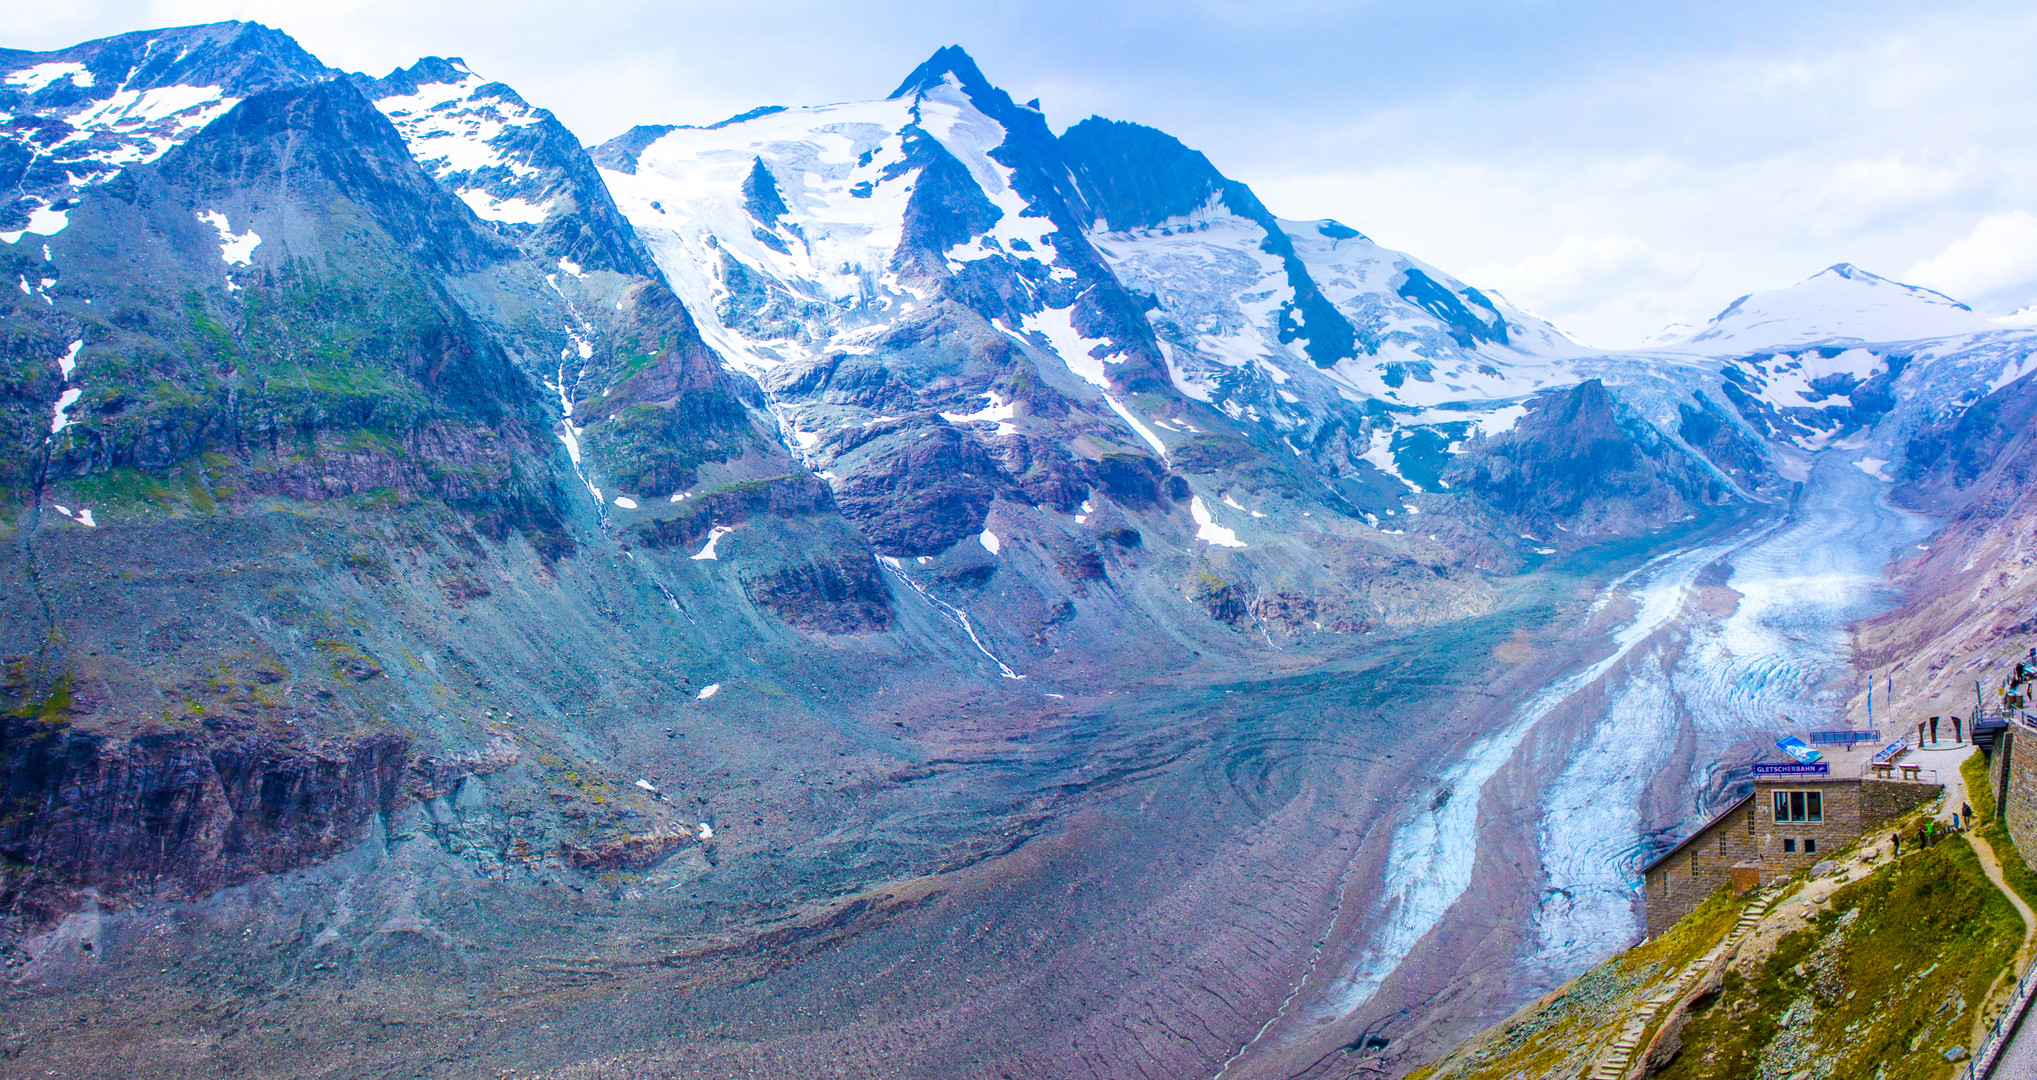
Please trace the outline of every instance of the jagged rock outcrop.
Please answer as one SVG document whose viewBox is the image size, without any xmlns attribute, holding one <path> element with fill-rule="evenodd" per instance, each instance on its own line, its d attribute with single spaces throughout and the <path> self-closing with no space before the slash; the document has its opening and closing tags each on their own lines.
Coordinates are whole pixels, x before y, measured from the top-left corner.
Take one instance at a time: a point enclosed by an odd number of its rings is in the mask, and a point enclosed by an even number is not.
<svg viewBox="0 0 2037 1080">
<path fill-rule="evenodd" d="M 1589 380 L 1569 390 L 1530 399 L 1526 413 L 1512 430 L 1477 442 L 1442 477 L 1449 486 L 1479 495 L 1500 511 L 1541 531 L 1559 525 L 1584 536 L 1618 536 L 1651 530 L 1728 499 L 1730 492 L 1642 419 L 1621 409 L 1600 380 Z"/>
</svg>

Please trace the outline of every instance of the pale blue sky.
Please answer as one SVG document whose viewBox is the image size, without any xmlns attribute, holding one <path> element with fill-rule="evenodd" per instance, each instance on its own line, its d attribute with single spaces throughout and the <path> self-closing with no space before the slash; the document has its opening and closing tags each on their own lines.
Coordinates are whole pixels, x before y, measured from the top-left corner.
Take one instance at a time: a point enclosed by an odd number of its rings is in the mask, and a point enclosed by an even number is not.
<svg viewBox="0 0 2037 1080">
<path fill-rule="evenodd" d="M 1945 290 L 1994 315 L 2037 300 L 2037 7 L 2024 3 L 1551 2 L 1419 3 L 1205 0 L 1199 3 L 702 3 L 647 0 L 325 0 L 70 0 L 66 3 L 0 1 L 0 45 L 45 49 L 134 28 L 250 17 L 286 30 L 330 64 L 379 74 L 424 54 L 460 55 L 597 142 L 634 123 L 710 121 L 760 103 L 797 104 L 881 96 L 937 46 L 959 42 L 1018 99 L 1039 96 L 1057 127 L 1095 112 L 1163 127 L 1204 152 L 1286 217 L 1333 216 L 1555 320 L 1592 344 L 1629 345 L 1671 321 L 1700 321 L 1744 291 L 1784 286 L 1838 260 Z"/>
</svg>

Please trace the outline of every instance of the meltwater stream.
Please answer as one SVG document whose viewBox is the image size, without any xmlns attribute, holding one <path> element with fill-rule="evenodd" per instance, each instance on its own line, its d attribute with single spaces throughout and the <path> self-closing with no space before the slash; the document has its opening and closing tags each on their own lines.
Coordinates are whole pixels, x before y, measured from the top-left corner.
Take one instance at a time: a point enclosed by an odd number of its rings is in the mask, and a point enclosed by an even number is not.
<svg viewBox="0 0 2037 1080">
<path fill-rule="evenodd" d="M 1379 908 L 1382 929 L 1349 971 L 1337 1004 L 1345 1013 L 1362 1006 L 1465 892 L 1476 861 L 1482 788 L 1552 714 L 1582 725 L 1532 811 L 1539 820 L 1537 842 L 1546 880 L 1535 907 L 1532 966 L 1539 977 L 1559 982 L 1632 942 L 1637 933 L 1642 795 L 1686 730 L 1697 745 L 1692 772 L 1679 786 L 1694 793 L 1706 790 L 1706 769 L 1722 747 L 1797 722 L 1819 722 L 1837 710 L 1850 672 L 1847 624 L 1890 603 L 1884 572 L 1895 549 L 1928 533 L 1926 520 L 1887 505 L 1885 485 L 1837 452 L 1821 455 L 1790 514 L 1756 523 L 1733 536 L 1667 554 L 1609 584 L 1600 603 L 1624 594 L 1636 609 L 1601 660 L 1558 677 L 1518 707 L 1507 726 L 1482 738 L 1438 777 L 1438 798 L 1397 827 Z M 1699 575 L 1715 564 L 1727 568 L 1726 585 L 1740 596 L 1730 615 L 1709 614 L 1696 601 Z M 1694 796 L 1687 816 L 1704 815 Z"/>
</svg>

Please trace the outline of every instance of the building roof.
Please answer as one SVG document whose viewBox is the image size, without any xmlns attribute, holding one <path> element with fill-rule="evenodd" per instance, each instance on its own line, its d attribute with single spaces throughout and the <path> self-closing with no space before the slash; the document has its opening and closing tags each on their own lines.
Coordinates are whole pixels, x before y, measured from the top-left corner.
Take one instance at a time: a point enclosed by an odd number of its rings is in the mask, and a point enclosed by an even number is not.
<svg viewBox="0 0 2037 1080">
<path fill-rule="evenodd" d="M 1646 864 L 1641 870 L 1644 875 L 1686 847 L 1754 799 L 1756 792 L 1751 791 L 1720 812 L 1684 839 Z"/>
</svg>

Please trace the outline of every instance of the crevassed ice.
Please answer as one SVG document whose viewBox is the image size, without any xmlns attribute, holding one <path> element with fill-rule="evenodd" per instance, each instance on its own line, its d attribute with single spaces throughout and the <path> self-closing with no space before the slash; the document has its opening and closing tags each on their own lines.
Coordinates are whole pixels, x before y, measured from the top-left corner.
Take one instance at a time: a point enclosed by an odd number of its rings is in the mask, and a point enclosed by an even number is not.
<svg viewBox="0 0 2037 1080">
<path fill-rule="evenodd" d="M 900 129 L 913 122 L 910 102 L 888 100 L 785 110 L 715 130 L 681 128 L 643 150 L 635 173 L 602 172 L 617 203 L 649 247 L 682 299 L 697 310 L 714 310 L 725 288 L 721 270 L 726 257 L 800 295 L 847 312 L 860 309 L 898 314 L 923 301 L 918 291 L 900 281 L 891 267 L 913 181 L 912 174 L 883 181 L 881 172 L 897 163 L 903 151 Z M 740 190 L 757 157 L 764 159 L 801 233 L 799 241 L 769 245 L 757 238 Z M 752 339 L 744 327 L 705 319 L 700 328 L 709 345 L 738 368 L 761 372 L 782 363 L 782 354 L 767 340 Z M 855 351 L 855 327 L 843 327 L 829 346 Z"/>
</svg>

